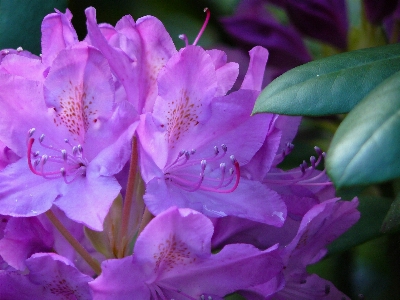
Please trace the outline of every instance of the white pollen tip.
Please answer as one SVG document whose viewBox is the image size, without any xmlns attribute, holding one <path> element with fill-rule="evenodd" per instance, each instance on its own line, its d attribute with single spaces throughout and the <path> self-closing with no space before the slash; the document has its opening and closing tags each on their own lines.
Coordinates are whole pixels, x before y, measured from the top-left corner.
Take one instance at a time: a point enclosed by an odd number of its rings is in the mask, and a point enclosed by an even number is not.
<svg viewBox="0 0 400 300">
<path fill-rule="evenodd" d="M 34 128 L 30 128 L 32 129 L 28 130 L 28 133 L 29 137 L 33 137 L 32 136 L 34 133 L 36 129 Z"/>
<path fill-rule="evenodd" d="M 23 50 L 23 48 L 22 47 L 18 47 L 16 50 L 19 52 L 22 52 Z"/>
</svg>

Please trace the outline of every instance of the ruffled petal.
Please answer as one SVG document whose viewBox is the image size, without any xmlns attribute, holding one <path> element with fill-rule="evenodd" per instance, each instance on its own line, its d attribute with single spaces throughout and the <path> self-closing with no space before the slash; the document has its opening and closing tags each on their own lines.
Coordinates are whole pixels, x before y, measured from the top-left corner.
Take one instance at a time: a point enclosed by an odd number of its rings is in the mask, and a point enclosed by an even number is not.
<svg viewBox="0 0 400 300">
<path fill-rule="evenodd" d="M 76 33 L 71 23 L 72 16 L 71 12 L 67 9 L 65 15 L 56 9 L 56 13 L 48 14 L 44 19 L 41 26 L 42 36 L 41 44 L 42 48 L 42 59 L 43 63 L 47 68 L 51 65 L 53 61 L 60 51 L 68 47 L 78 43 L 78 38 Z"/>
</svg>

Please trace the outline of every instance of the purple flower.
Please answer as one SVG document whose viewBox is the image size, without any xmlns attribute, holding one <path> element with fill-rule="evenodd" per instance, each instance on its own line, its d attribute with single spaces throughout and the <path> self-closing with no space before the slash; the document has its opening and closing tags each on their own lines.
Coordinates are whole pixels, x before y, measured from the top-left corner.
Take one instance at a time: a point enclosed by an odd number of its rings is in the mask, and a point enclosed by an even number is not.
<svg viewBox="0 0 400 300">
<path fill-rule="evenodd" d="M 74 262 L 76 267 L 82 272 L 89 275 L 94 275 L 93 271 L 82 258 L 77 254 L 75 250 L 65 239 L 65 238 L 44 215 L 36 217 L 18 218 L 3 216 L 0 225 L 4 225 L 4 236 L 0 236 L 0 255 L 8 265 L 18 270 L 23 271 L 26 267 L 26 259 L 35 253 L 46 252 L 55 252 L 69 260 Z M 95 252 L 93 247 L 84 235 L 83 225 L 72 221 L 66 217 L 63 213 L 55 208 L 52 209 L 57 217 L 74 237 L 82 244 L 89 253 L 100 262 L 105 258 L 100 254 Z"/>
<path fill-rule="evenodd" d="M 23 300 L 42 300 L 65 299 L 72 299 L 87 300 L 92 299 L 89 288 L 88 283 L 92 278 L 79 272 L 72 263 L 63 257 L 53 253 L 39 253 L 31 256 L 26 262 L 29 272 L 27 275 L 14 271 L 0 271 L 0 298 L 6 300 L 18 299 Z"/>
<path fill-rule="evenodd" d="M 282 266 L 274 246 L 267 250 L 261 251 L 250 245 L 242 244 L 225 246 L 218 254 L 211 254 L 210 242 L 213 231 L 213 226 L 209 219 L 199 213 L 189 209 L 170 208 L 151 221 L 139 236 L 135 245 L 133 256 L 118 260 L 108 260 L 102 263 L 103 273 L 90 284 L 95 299 L 107 299 L 111 297 L 119 299 L 131 299 L 133 294 L 137 299 L 198 299 L 203 295 L 206 300 L 208 295 L 214 299 L 218 299 L 243 287 L 248 287 L 272 278 L 281 270 Z"/>
<path fill-rule="evenodd" d="M 152 113 L 141 115 L 141 122 L 137 130 L 141 148 L 141 168 L 143 179 L 147 184 L 145 198 L 146 205 L 153 214 L 158 214 L 172 206 L 192 208 L 209 216 L 216 217 L 234 215 L 280 226 L 286 217 L 286 208 L 277 194 L 258 181 L 250 180 L 241 175 L 241 167 L 248 163 L 264 142 L 269 126 L 273 116 L 269 114 L 250 116 L 254 102 L 260 90 L 268 51 L 258 46 L 250 52 L 251 58 L 250 67 L 240 90 L 226 95 L 236 79 L 237 73 L 237 65 L 231 63 L 227 63 L 222 51 L 206 51 L 196 46 L 187 46 L 170 59 L 158 78 L 158 96 Z"/>
<path fill-rule="evenodd" d="M 227 243 L 241 241 L 256 244 L 263 249 L 279 242 L 282 256 L 285 266 L 281 274 L 270 281 L 242 292 L 246 299 L 270 299 L 265 297 L 270 296 L 274 299 L 340 299 L 345 296 L 340 292 L 329 282 L 314 275 L 309 275 L 305 269 L 309 265 L 318 262 L 327 252 L 326 246 L 350 228 L 359 218 L 360 214 L 357 210 L 358 200 L 348 201 L 341 201 L 336 198 L 312 206 L 304 215 L 300 223 L 288 217 L 283 227 L 279 228 L 262 224 L 245 222 L 231 218 L 216 224 L 216 234 L 215 238 L 219 240 L 218 247 Z M 226 241 L 221 244 L 222 238 Z M 212 244 L 216 245 L 217 240 Z M 243 224 L 242 228 L 238 224 Z"/>
<path fill-rule="evenodd" d="M 291 0 L 282 0 L 283 5 L 287 12 L 290 20 L 299 31 L 303 34 L 332 45 L 343 50 L 347 48 L 347 37 L 348 25 L 346 5 L 346 0 L 305 0 L 301 1 Z"/>
<path fill-rule="evenodd" d="M 140 114 L 145 111 L 151 111 L 157 94 L 157 75 L 161 68 L 165 65 L 169 58 L 177 52 L 171 38 L 159 19 L 151 16 L 147 16 L 139 19 L 135 22 L 130 15 L 125 16 L 116 24 L 115 28 L 107 24 L 97 25 L 95 10 L 92 6 L 85 11 L 87 17 L 88 37 L 88 42 L 98 48 L 107 59 L 111 67 L 112 71 L 122 86 L 127 100 L 132 103 L 137 113 Z"/>
<path fill-rule="evenodd" d="M 397 6 L 399 1 L 397 0 L 364 0 L 363 3 L 364 3 L 365 11 L 367 17 L 370 22 L 378 25 L 387 17 L 394 12 Z"/>
<path fill-rule="evenodd" d="M 226 31 L 241 45 L 247 50 L 257 45 L 267 48 L 270 53 L 269 65 L 280 70 L 278 75 L 292 68 L 310 61 L 311 57 L 302 40 L 300 35 L 293 26 L 285 26 L 279 23 L 265 8 L 265 1 L 255 0 L 242 1 L 237 8 L 235 15 L 221 19 L 221 21 Z"/>
<path fill-rule="evenodd" d="M 129 157 L 130 141 L 136 126 L 129 112 L 129 107 L 123 103 L 116 105 L 114 100 L 115 95 L 111 72 L 106 60 L 99 51 L 83 42 L 70 45 L 61 50 L 63 44 L 50 50 L 47 35 L 55 36 L 48 27 L 64 34 L 61 40 L 65 39 L 65 30 L 58 27 L 66 25 L 60 19 L 58 13 L 55 23 L 53 18 L 46 18 L 42 27 L 45 28 L 43 42 L 47 54 L 42 59 L 22 56 L 12 53 L 3 58 L 0 68 L 1 84 L 0 140 L 21 158 L 14 163 L 8 165 L 0 174 L 0 213 L 15 216 L 34 216 L 45 212 L 54 204 L 66 213 L 67 217 L 100 231 L 104 218 L 112 202 L 119 193 L 120 187 L 113 175 L 119 172 Z"/>
</svg>

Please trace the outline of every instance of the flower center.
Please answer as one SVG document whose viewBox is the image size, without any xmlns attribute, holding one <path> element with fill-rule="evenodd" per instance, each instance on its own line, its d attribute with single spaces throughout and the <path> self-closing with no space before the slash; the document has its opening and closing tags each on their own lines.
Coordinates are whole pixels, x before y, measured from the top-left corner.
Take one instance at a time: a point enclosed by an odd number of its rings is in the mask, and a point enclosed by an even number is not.
<svg viewBox="0 0 400 300">
<path fill-rule="evenodd" d="M 83 156 L 83 149 L 81 145 L 72 145 L 68 139 L 64 139 L 65 144 L 68 145 L 67 149 L 60 149 L 51 145 L 47 145 L 43 143 L 45 136 L 43 133 L 39 138 L 39 150 L 34 151 L 33 147 L 35 139 L 32 137 L 35 131 L 35 127 L 28 131 L 27 151 L 28 165 L 30 170 L 35 174 L 43 177 L 47 179 L 57 179 L 62 177 L 67 185 L 80 176 L 86 176 L 86 167 L 88 163 L 87 159 Z"/>
<path fill-rule="evenodd" d="M 240 178 L 240 169 L 239 164 L 233 154 L 228 158 L 232 167 L 228 168 L 226 164 L 223 160 L 226 160 L 227 146 L 223 144 L 221 146 L 222 151 L 221 153 L 217 146 L 214 147 L 214 155 L 205 159 L 200 159 L 196 158 L 196 152 L 194 149 L 190 151 L 185 150 L 181 150 L 174 162 L 164 168 L 164 179 L 170 182 L 189 192 L 193 192 L 199 190 L 223 193 L 229 193 L 234 191 L 238 186 Z"/>
</svg>

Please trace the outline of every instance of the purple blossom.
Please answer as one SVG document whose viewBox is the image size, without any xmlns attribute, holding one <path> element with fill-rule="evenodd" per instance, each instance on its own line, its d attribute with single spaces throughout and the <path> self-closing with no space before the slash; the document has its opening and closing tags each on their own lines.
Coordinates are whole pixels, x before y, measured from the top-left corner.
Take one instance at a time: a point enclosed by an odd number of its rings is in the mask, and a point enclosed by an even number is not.
<svg viewBox="0 0 400 300">
<path fill-rule="evenodd" d="M 151 221 L 138 238 L 134 250 L 133 256 L 118 260 L 108 260 L 102 263 L 103 273 L 90 284 L 95 299 L 108 299 L 112 297 L 120 299 L 131 299 L 133 295 L 139 299 L 198 299 L 202 296 L 210 296 L 214 299 L 218 299 L 243 287 L 248 287 L 272 278 L 281 270 L 282 265 L 274 247 L 264 251 L 259 250 L 252 246 L 244 244 L 230 245 L 226 246 L 218 254 L 212 254 L 210 245 L 213 227 L 209 219 L 197 212 L 189 209 L 170 208 Z"/>
<path fill-rule="evenodd" d="M 303 42 L 299 33 L 293 26 L 285 26 L 279 23 L 265 8 L 265 1 L 255 0 L 241 1 L 235 13 L 232 17 L 224 17 L 221 21 L 226 31 L 241 45 L 247 50 L 257 45 L 267 48 L 270 53 L 269 65 L 280 70 L 280 74 L 292 68 L 310 61 L 311 57 Z"/>
<path fill-rule="evenodd" d="M 265 297 L 271 295 L 273 299 L 340 299 L 345 296 L 340 292 L 329 282 L 314 275 L 309 275 L 306 270 L 307 265 L 318 262 L 327 252 L 326 246 L 346 231 L 358 220 L 360 215 L 356 208 L 358 204 L 357 198 L 350 202 L 334 198 L 312 206 L 302 218 L 301 222 L 288 217 L 284 225 L 280 228 L 248 221 L 239 220 L 232 218 L 226 220 L 222 219 L 216 222 L 216 233 L 213 238 L 213 247 L 220 247 L 228 243 L 235 243 L 239 240 L 256 245 L 264 249 L 279 242 L 282 256 L 285 266 L 281 274 L 270 281 L 241 293 L 248 299 L 270 299 Z"/>
<path fill-rule="evenodd" d="M 130 15 L 125 16 L 116 24 L 115 28 L 108 24 L 97 25 L 95 10 L 92 6 L 85 11 L 87 17 L 88 37 L 88 42 L 98 48 L 107 59 L 114 74 L 122 86 L 127 100 L 132 103 L 137 113 L 140 114 L 147 111 L 151 111 L 157 94 L 157 75 L 166 63 L 176 52 L 176 50 L 171 38 L 161 22 L 156 17 L 148 16 L 139 19 L 135 22 Z"/>
<path fill-rule="evenodd" d="M 346 0 L 302 0 L 304 1 L 289 0 L 275 1 L 273 2 L 281 2 L 288 14 L 290 20 L 299 31 L 303 34 L 332 45 L 340 49 L 347 49 L 347 39 L 348 25 L 346 5 Z"/>
<path fill-rule="evenodd" d="M 243 82 L 241 90 L 225 95 L 235 81 L 237 74 L 236 64 L 227 63 L 222 51 L 206 51 L 196 46 L 187 46 L 170 59 L 158 78 L 158 96 L 152 113 L 141 115 L 141 122 L 137 130 L 141 147 L 141 169 L 143 178 L 147 185 L 145 199 L 146 205 L 153 214 L 158 214 L 172 206 L 191 208 L 213 217 L 234 215 L 280 226 L 286 217 L 286 208 L 277 194 L 258 181 L 250 180 L 241 175 L 241 167 L 248 163 L 264 142 L 272 116 L 268 114 L 250 117 L 254 102 L 261 88 L 262 78 L 267 58 L 267 51 L 259 46 L 250 52 L 251 60 L 248 72 Z M 254 128 L 265 128 L 265 130 L 254 130 Z"/>
<path fill-rule="evenodd" d="M 53 253 L 39 253 L 31 256 L 26 262 L 29 273 L 26 275 L 16 271 L 0 271 L 0 298 L 6 300 L 16 299 L 16 295 L 21 300 L 43 300 L 66 299 L 72 299 L 87 300 L 92 299 L 89 288 L 88 283 L 92 278 L 79 272 L 72 263 L 63 257 Z"/>
<path fill-rule="evenodd" d="M 365 8 L 365 12 L 368 19 L 371 23 L 378 24 L 382 23 L 383 20 L 394 12 L 397 6 L 399 1 L 397 0 L 364 0 L 363 3 Z"/>
<path fill-rule="evenodd" d="M 129 157 L 130 141 L 136 125 L 129 113 L 129 108 L 123 103 L 115 106 L 114 99 L 115 95 L 111 72 L 107 62 L 98 50 L 81 41 L 60 51 L 61 46 L 47 51 L 42 61 L 51 63 L 50 68 L 37 57 L 32 58 L 12 53 L 3 58 L 0 68 L 1 84 L 0 140 L 21 158 L 8 166 L 0 173 L 0 213 L 15 216 L 34 216 L 45 212 L 54 204 L 66 213 L 69 218 L 101 231 L 104 218 L 112 202 L 118 194 L 120 186 L 112 175 L 119 172 Z M 42 27 L 48 29 L 44 31 L 43 45 L 48 45 L 46 34 L 54 34 L 46 27 L 53 26 L 65 35 L 65 30 L 59 30 L 59 19 L 46 18 Z M 54 60 L 49 59 L 52 53 L 57 51 Z"/>
</svg>

